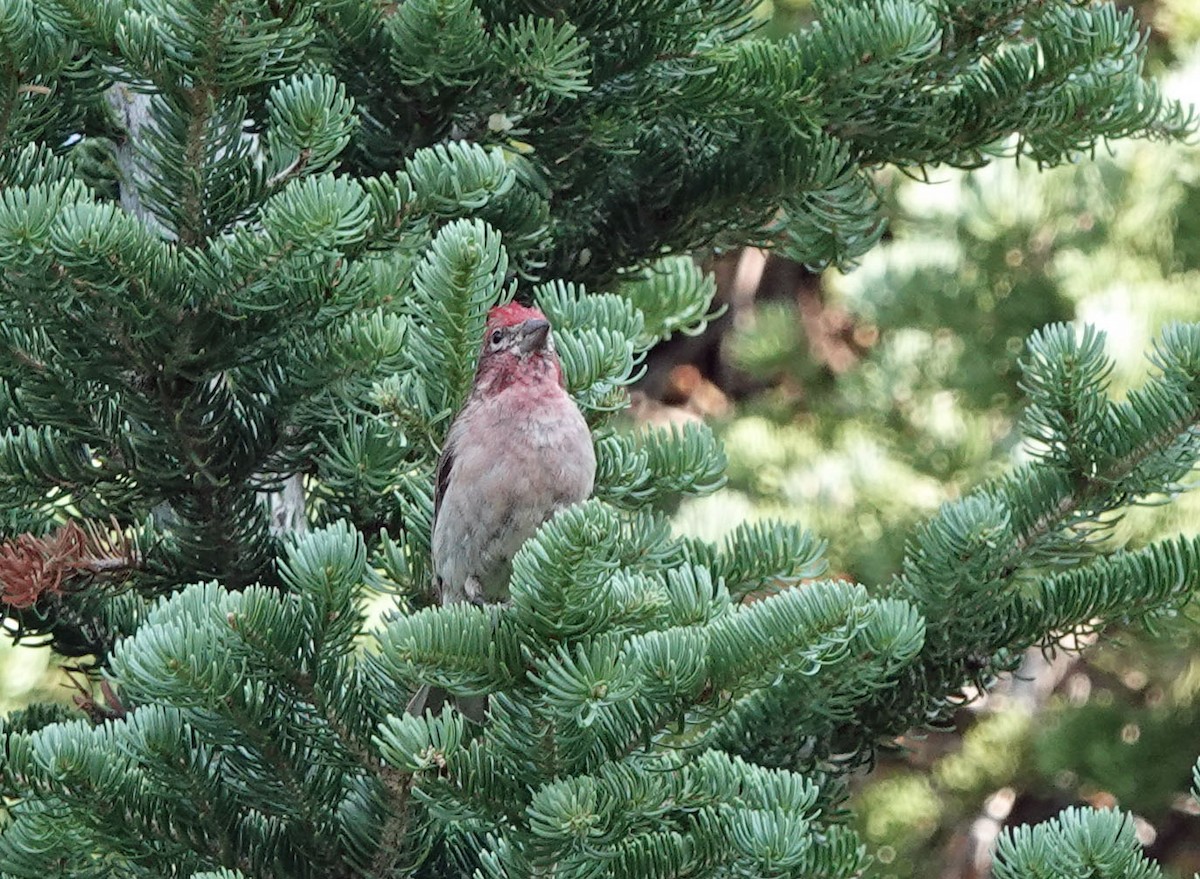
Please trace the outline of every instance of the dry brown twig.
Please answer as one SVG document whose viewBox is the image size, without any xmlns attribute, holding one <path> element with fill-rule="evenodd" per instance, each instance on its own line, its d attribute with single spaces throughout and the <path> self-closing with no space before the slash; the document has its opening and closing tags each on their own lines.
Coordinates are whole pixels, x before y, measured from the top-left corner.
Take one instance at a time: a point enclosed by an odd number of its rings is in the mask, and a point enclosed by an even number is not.
<svg viewBox="0 0 1200 879">
<path fill-rule="evenodd" d="M 110 528 L 103 528 L 91 520 L 81 524 L 72 520 L 42 538 L 31 534 L 21 534 L 0 544 L 0 603 L 17 610 L 34 606 L 43 596 L 60 594 L 90 584 L 97 575 L 117 575 L 138 566 L 139 556 L 136 545 L 113 521 Z"/>
</svg>

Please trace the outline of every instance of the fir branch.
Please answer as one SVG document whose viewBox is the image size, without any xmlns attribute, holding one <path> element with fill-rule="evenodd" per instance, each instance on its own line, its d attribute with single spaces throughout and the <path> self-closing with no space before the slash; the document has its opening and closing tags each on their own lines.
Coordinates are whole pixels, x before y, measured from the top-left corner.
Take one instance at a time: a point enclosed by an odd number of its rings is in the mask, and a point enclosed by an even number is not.
<svg viewBox="0 0 1200 879">
<path fill-rule="evenodd" d="M 1045 823 L 1035 826 L 1026 825 L 1005 829 L 997 843 L 994 868 L 997 879 L 1025 879 L 1029 877 L 1052 877 L 1089 874 L 1100 879 L 1161 879 L 1163 874 L 1159 866 L 1148 859 L 1138 838 L 1132 816 L 1119 811 L 1072 807 Z"/>
<path fill-rule="evenodd" d="M 383 766 L 379 771 L 379 777 L 385 788 L 389 805 L 389 815 L 379 834 L 379 845 L 371 864 L 372 875 L 379 877 L 391 876 L 406 849 L 410 816 L 409 802 L 415 782 L 415 775 Z"/>
<path fill-rule="evenodd" d="M 266 190 L 271 191 L 276 190 L 287 182 L 303 173 L 308 164 L 312 154 L 310 149 L 305 148 L 299 151 L 291 163 L 277 172 L 266 181 Z"/>
<path fill-rule="evenodd" d="M 1005 567 L 1015 569 L 1020 559 L 1035 549 L 1079 512 L 1112 507 L 1125 501 L 1125 492 L 1121 491 L 1113 498 L 1114 487 L 1122 486 L 1145 463 L 1179 443 L 1180 437 L 1195 436 L 1200 432 L 1200 394 L 1193 394 L 1186 404 L 1174 407 L 1166 419 L 1160 419 L 1151 432 L 1141 434 L 1130 448 L 1095 470 L 1088 461 L 1071 472 L 1071 490 L 1063 492 L 1053 499 L 1046 510 L 1017 535 L 1010 561 Z M 1021 477 L 1015 476 L 1006 481 L 1014 486 Z"/>
<path fill-rule="evenodd" d="M 206 221 L 207 205 L 203 191 L 205 176 L 204 170 L 209 151 L 207 140 L 209 124 L 217 94 L 208 88 L 199 86 L 188 91 L 185 96 L 185 104 L 189 117 L 183 147 L 182 159 L 185 172 L 182 176 L 185 182 L 180 195 L 182 209 L 181 215 L 191 219 L 186 225 L 175 229 L 181 244 L 188 247 L 199 246 L 207 240 L 209 233 Z M 216 3 L 213 10 L 222 8 L 224 4 Z M 208 72 L 211 78 L 211 68 Z"/>
<path fill-rule="evenodd" d="M 20 96 L 17 90 L 17 84 L 14 78 L 9 78 L 0 94 L 0 143 L 4 142 L 8 134 L 8 130 L 12 120 L 15 105 Z"/>
</svg>

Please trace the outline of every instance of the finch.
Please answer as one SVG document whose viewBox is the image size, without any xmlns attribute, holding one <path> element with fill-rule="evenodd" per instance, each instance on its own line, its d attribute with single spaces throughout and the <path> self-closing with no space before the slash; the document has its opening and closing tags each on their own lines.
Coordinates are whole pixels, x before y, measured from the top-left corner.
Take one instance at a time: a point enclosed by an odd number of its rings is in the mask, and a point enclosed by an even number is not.
<svg viewBox="0 0 1200 879">
<path fill-rule="evenodd" d="M 490 309 L 473 385 L 465 403 L 452 422 L 436 469 L 431 547 L 434 587 L 442 606 L 465 601 L 480 605 L 507 602 L 512 558 L 528 538 L 559 509 L 585 500 L 591 494 L 597 465 L 591 434 L 580 411 L 565 389 L 562 368 L 554 346 L 550 324 L 541 311 L 514 302 Z M 418 714 L 444 700 L 444 694 L 423 686 L 409 704 L 409 712 Z M 457 699 L 460 711 L 479 720 L 482 716 L 482 699 L 468 697 Z"/>
<path fill-rule="evenodd" d="M 580 411 L 567 392 L 549 323 L 541 311 L 514 302 L 493 308 L 488 315 L 475 378 L 468 399 L 451 424 L 436 470 L 431 544 L 435 586 L 442 605 L 464 601 L 477 604 L 505 602 L 513 558 L 520 546 L 559 509 L 585 500 L 592 492 L 596 463 L 591 434 Z"/>
</svg>

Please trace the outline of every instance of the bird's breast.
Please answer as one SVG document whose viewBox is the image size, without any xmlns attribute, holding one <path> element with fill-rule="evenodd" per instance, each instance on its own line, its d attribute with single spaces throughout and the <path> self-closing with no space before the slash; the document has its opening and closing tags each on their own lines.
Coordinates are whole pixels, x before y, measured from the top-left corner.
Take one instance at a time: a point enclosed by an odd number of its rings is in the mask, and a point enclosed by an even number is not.
<svg viewBox="0 0 1200 879">
<path fill-rule="evenodd" d="M 434 531 L 434 567 L 444 562 L 441 574 L 451 586 L 471 575 L 479 581 L 489 602 L 506 596 L 512 556 L 557 509 L 585 500 L 592 493 L 596 464 L 593 443 L 586 423 L 572 399 L 559 386 L 532 387 L 515 385 L 476 406 L 468 423 L 453 426 L 454 454 L 453 471 Z"/>
</svg>

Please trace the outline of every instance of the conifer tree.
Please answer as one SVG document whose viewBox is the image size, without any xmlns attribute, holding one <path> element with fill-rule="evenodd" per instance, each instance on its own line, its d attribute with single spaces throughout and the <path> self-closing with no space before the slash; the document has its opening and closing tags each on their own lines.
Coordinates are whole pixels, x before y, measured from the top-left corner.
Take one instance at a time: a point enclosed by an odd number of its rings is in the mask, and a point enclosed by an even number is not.
<svg viewBox="0 0 1200 879">
<path fill-rule="evenodd" d="M 674 535 L 658 504 L 721 485 L 723 452 L 706 429 L 622 431 L 616 418 L 643 354 L 659 339 L 700 328 L 711 315 L 712 284 L 692 256 L 738 242 L 777 246 L 815 266 L 852 264 L 882 233 L 871 173 L 876 166 L 979 165 L 1007 151 L 1046 165 L 1073 159 L 1103 138 L 1183 136 L 1191 120 L 1142 76 L 1142 31 L 1113 5 L 1018 0 L 827 2 L 816 25 L 779 44 L 754 36 L 753 3 L 627 0 L 605 4 L 451 0 L 0 0 L 0 586 L 14 635 L 91 662 L 101 683 L 76 712 L 37 704 L 6 719 L 0 759 L 2 877 L 855 876 L 869 857 L 839 814 L 840 780 L 894 734 L 944 719 L 967 685 L 986 686 L 1025 650 L 1061 632 L 1172 612 L 1200 579 L 1200 542 L 1182 539 L 1100 556 L 1091 540 L 1123 506 L 1175 490 L 1200 453 L 1200 326 L 1173 326 L 1156 349 L 1157 376 L 1120 403 L 1106 397 L 1103 338 L 1058 324 L 1033 335 L 1022 369 L 1035 462 L 947 507 L 913 536 L 899 576 L 871 587 L 822 578 L 822 541 L 790 524 L 741 526 L 720 546 Z M 594 431 L 599 466 L 595 499 L 557 515 L 515 558 L 507 607 L 428 606 L 431 469 L 449 418 L 469 384 L 486 309 L 513 296 L 538 303 L 554 323 L 567 381 Z M 1147 875 L 1121 816 L 1073 813 L 1002 850 L 1013 875 L 1034 875 L 1050 842 L 1116 866 L 1110 876 Z M 406 716 L 407 698 L 423 683 L 490 701 L 482 726 L 446 707 L 439 716 Z M 367 602 L 383 593 L 395 598 L 383 623 L 368 623 Z"/>
</svg>

